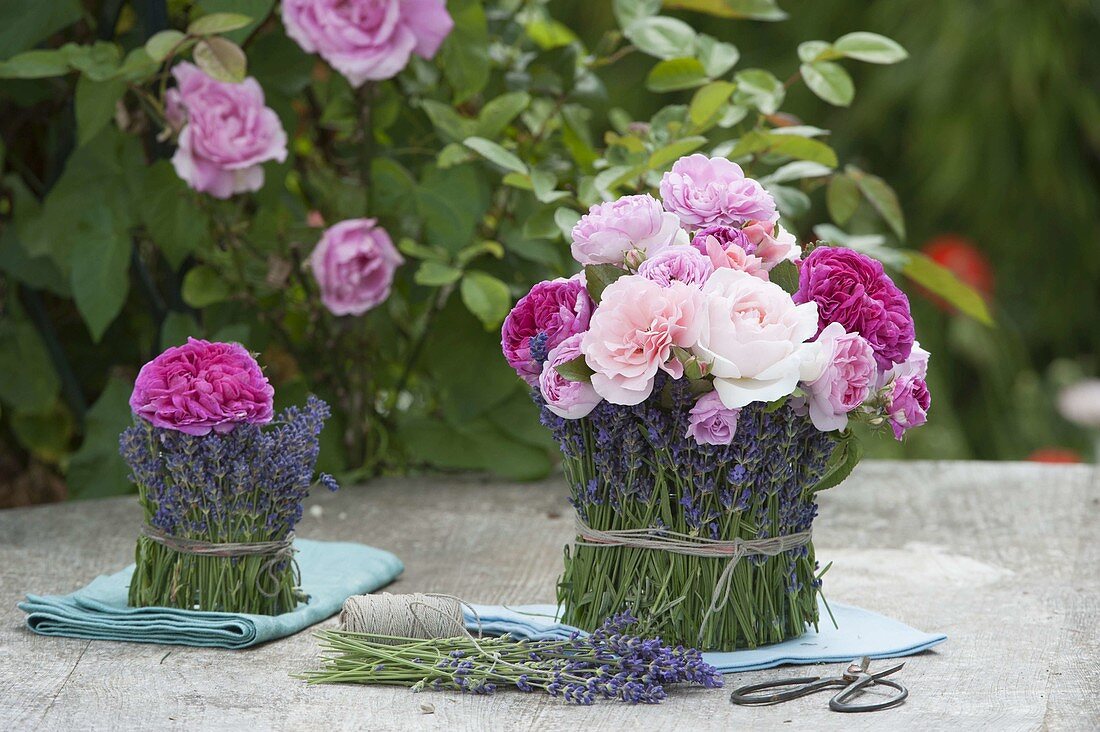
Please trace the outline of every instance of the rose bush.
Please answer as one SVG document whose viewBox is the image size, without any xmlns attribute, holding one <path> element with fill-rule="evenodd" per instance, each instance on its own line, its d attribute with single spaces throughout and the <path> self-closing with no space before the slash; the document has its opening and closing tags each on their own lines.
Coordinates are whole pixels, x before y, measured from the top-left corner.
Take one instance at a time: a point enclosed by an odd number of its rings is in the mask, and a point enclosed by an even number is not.
<svg viewBox="0 0 1100 732">
<path fill-rule="evenodd" d="M 280 398 L 299 403 L 312 390 L 334 407 L 331 425 L 322 437 L 321 469 L 361 477 L 420 468 L 491 470 L 515 478 L 536 478 L 551 469 L 552 446 L 525 404 L 550 351 L 586 327 L 592 304 L 582 282 L 531 300 L 527 314 L 504 329 L 509 361 L 529 382 L 519 386 L 496 352 L 495 334 L 515 299 L 539 279 L 572 280 L 572 231 L 592 263 L 629 248 L 652 254 L 688 243 L 670 222 L 680 216 L 693 228 L 738 222 L 738 246 L 770 270 L 797 254 L 776 220 L 808 242 L 805 212 L 831 180 L 855 180 L 810 125 L 777 128 L 787 88 L 765 69 L 744 68 L 733 45 L 693 28 L 712 21 L 697 13 L 665 14 L 649 0 L 615 0 L 612 13 L 573 32 L 556 6 L 477 0 L 285 0 L 280 11 L 271 0 L 197 0 L 193 3 L 77 4 L 63 1 L 0 6 L 0 25 L 32 29 L 0 38 L 0 227 L 0 368 L 0 439 L 17 460 L 65 473 L 75 495 L 109 494 L 127 484 L 112 440 L 129 418 L 127 382 L 154 353 L 194 338 L 237 342 L 262 355 Z M 661 103 L 651 116 L 615 100 L 607 88 L 640 69 L 638 88 Z M 699 260 L 684 268 L 669 261 L 646 266 L 653 278 L 694 277 Z M 840 39 L 805 64 L 837 63 L 846 53 Z M 642 373 L 657 368 L 668 345 L 655 338 Z M 674 160 L 698 150 L 702 157 L 670 171 Z M 684 193 L 687 178 L 702 183 L 699 195 Z M 889 40 L 869 35 L 871 45 L 892 50 Z M 629 195 L 630 204 L 605 203 Z"/>
</svg>

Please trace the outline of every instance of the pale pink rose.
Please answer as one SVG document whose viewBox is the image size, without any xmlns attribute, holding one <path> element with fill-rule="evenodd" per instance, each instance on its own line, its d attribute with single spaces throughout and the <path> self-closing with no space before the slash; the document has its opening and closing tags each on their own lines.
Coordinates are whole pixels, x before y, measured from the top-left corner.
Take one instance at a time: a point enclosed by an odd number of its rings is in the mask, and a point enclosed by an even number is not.
<svg viewBox="0 0 1100 732">
<path fill-rule="evenodd" d="M 815 354 L 806 342 L 817 332 L 817 309 L 814 303 L 795 305 L 790 295 L 777 285 L 738 270 L 723 268 L 715 271 L 702 290 L 705 306 L 699 315 L 699 337 L 693 351 L 701 361 L 709 363 L 716 390 L 728 408 L 739 408 L 753 402 L 769 402 L 791 394 L 802 377 L 805 363 Z"/>
<path fill-rule="evenodd" d="M 638 250 L 648 257 L 673 244 L 687 243 L 687 237 L 675 215 L 663 211 L 660 203 L 648 194 L 623 196 L 616 201 L 594 204 L 572 229 L 572 255 L 580 264 L 613 264 L 622 266 L 629 251 Z"/>
<path fill-rule="evenodd" d="M 433 58 L 454 24 L 443 0 L 282 0 L 282 14 L 287 33 L 305 51 L 318 54 L 347 78 L 354 88 L 369 80 L 382 80 L 394 77 L 407 65 L 412 53 L 427 59 Z"/>
<path fill-rule="evenodd" d="M 178 147 L 171 161 L 177 173 L 192 189 L 223 199 L 237 193 L 260 190 L 264 181 L 263 162 L 274 160 L 284 162 L 287 156 L 287 136 L 277 115 L 265 105 L 264 92 L 251 76 L 238 84 L 216 81 L 191 63 L 181 62 L 171 69 L 178 85 L 166 93 L 166 116 L 172 125 L 179 128 Z"/>
<path fill-rule="evenodd" d="M 688 427 L 685 436 L 694 438 L 699 444 L 730 445 L 735 437 L 740 410 L 726 408 L 716 390 L 704 394 L 698 399 L 689 412 Z"/>
<path fill-rule="evenodd" d="M 731 243 L 723 247 L 715 236 L 707 236 L 704 243 L 707 255 L 710 259 L 714 269 L 728 268 L 745 272 L 760 279 L 769 280 L 768 272 L 762 259 L 755 255 L 748 254 L 742 247 L 735 243 Z"/>
<path fill-rule="evenodd" d="M 660 184 L 660 193 L 666 210 L 674 212 L 687 227 L 694 228 L 721 225 L 741 227 L 752 221 L 776 223 L 778 216 L 774 199 L 757 181 L 746 177 L 740 166 L 724 158 L 709 158 L 699 153 L 679 159 L 664 175 Z"/>
<path fill-rule="evenodd" d="M 666 287 L 634 274 L 619 278 L 605 289 L 581 345 L 589 367 L 593 369 L 592 385 L 598 394 L 611 403 L 625 405 L 638 404 L 651 395 L 657 370 L 663 370 L 678 379 L 683 375 L 683 365 L 674 358 L 673 345 L 690 350 L 700 333 L 697 318 L 703 304 L 699 287 L 674 281 Z"/>
<path fill-rule="evenodd" d="M 396 269 L 404 260 L 394 246 L 388 233 L 376 225 L 375 219 L 350 219 L 338 223 L 326 230 L 310 256 L 310 265 L 320 288 L 323 303 L 334 315 L 361 315 L 381 303 L 388 297 Z"/>
<path fill-rule="evenodd" d="M 802 386 L 807 395 L 808 412 L 813 425 L 822 431 L 842 430 L 847 427 L 848 414 L 860 406 L 868 397 L 876 385 L 877 367 L 873 350 L 868 342 L 856 333 L 846 333 L 842 325 L 832 322 L 821 333 L 815 342 L 820 370 L 819 374 L 812 374 Z"/>
<path fill-rule="evenodd" d="M 581 342 L 584 335 L 579 333 L 568 338 L 550 350 L 539 377 L 539 387 L 547 408 L 553 413 L 565 419 L 578 419 L 587 416 L 602 400 L 590 383 L 567 380 L 557 371 L 556 366 L 573 360 L 581 355 Z"/>
</svg>

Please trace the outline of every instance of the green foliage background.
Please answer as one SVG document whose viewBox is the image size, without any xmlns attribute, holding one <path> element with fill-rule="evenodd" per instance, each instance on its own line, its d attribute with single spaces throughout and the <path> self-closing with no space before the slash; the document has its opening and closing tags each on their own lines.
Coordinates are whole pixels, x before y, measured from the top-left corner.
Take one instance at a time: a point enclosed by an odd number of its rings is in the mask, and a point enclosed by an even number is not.
<svg viewBox="0 0 1100 732">
<path fill-rule="evenodd" d="M 286 38 L 268 0 L 56 0 L 9 0 L 0 12 L 0 316 L 0 458 L 20 469 L 45 466 L 66 478 L 71 496 L 96 496 L 128 490 L 115 439 L 129 419 L 128 389 L 139 364 L 190 335 L 243 342 L 263 355 L 282 404 L 301 401 L 311 389 L 335 404 L 338 415 L 324 436 L 323 468 L 355 478 L 411 470 L 489 470 L 517 480 L 538 477 L 552 466 L 553 451 L 521 385 L 500 358 L 495 330 L 510 304 L 535 280 L 571 271 L 563 230 L 595 200 L 649 188 L 674 158 L 700 148 L 740 158 L 776 195 L 789 228 L 863 248 L 980 318 L 984 305 L 911 248 L 944 231 L 967 235 L 996 272 L 995 329 L 913 296 L 920 339 L 932 353 L 933 419 L 904 445 L 869 439 L 869 454 L 888 456 L 1019 458 L 1051 444 L 1086 450 L 1088 438 L 1055 415 L 1051 396 L 1060 385 L 1097 370 L 1100 347 L 1100 93 L 1099 17 L 1095 3 L 1044 4 L 1010 0 L 989 8 L 954 1 L 789 3 L 787 20 L 773 0 L 628 0 L 616 3 L 450 0 L 457 27 L 433 63 L 416 60 L 398 79 L 357 92 Z M 225 11 L 254 19 L 222 35 L 246 48 L 248 64 L 292 138 L 288 162 L 265 167 L 268 183 L 260 193 L 226 204 L 194 195 L 174 175 L 152 119 L 158 65 L 141 47 L 155 32 Z M 351 323 L 325 314 L 301 265 L 320 233 L 306 222 L 314 210 L 328 223 L 354 216 L 378 216 L 408 258 L 386 305 Z M 872 31 L 900 40 L 910 57 L 898 66 L 869 66 L 813 39 L 838 39 L 854 31 Z"/>
</svg>

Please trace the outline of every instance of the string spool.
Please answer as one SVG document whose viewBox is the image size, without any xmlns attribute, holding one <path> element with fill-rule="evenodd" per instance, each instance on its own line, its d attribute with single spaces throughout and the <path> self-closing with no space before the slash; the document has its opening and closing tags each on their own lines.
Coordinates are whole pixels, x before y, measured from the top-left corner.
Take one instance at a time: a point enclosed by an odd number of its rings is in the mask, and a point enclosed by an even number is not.
<svg viewBox="0 0 1100 732">
<path fill-rule="evenodd" d="M 381 593 L 377 594 L 351 596 L 345 600 L 339 618 L 341 630 L 378 636 L 421 639 L 446 638 L 466 635 L 461 600 L 453 596 L 419 593 L 401 594 Z M 379 642 L 388 642 L 380 637 Z"/>
</svg>

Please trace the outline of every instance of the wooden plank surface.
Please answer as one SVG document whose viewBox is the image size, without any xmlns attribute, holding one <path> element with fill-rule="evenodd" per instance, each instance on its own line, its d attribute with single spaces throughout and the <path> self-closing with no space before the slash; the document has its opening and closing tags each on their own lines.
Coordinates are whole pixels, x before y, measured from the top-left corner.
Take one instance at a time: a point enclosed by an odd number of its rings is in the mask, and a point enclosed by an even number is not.
<svg viewBox="0 0 1100 732">
<path fill-rule="evenodd" d="M 826 597 L 886 614 L 924 630 L 946 632 L 950 640 L 936 650 L 910 659 L 899 678 L 911 688 L 910 700 L 901 708 L 867 715 L 831 714 L 824 695 L 766 708 L 734 708 L 723 691 L 678 689 L 659 707 L 631 707 L 610 701 L 579 709 L 545 697 L 507 692 L 485 697 L 354 686 L 307 686 L 288 675 L 313 665 L 317 646 L 309 632 L 246 651 L 230 651 L 38 637 L 26 630 L 16 604 L 25 592 L 68 593 L 97 574 L 116 571 L 131 561 L 140 512 L 132 497 L 0 511 L 0 730 L 44 729 L 281 729 L 614 730 L 857 729 L 1100 729 L 1100 473 L 1088 466 L 929 462 L 863 464 L 846 484 L 825 494 L 815 533 L 820 559 L 836 562 L 826 578 Z M 564 544 L 570 537 L 570 513 L 560 480 L 520 486 L 464 478 L 421 478 L 383 481 L 314 498 L 298 533 L 303 537 L 359 541 L 392 550 L 406 562 L 406 573 L 390 591 L 446 591 L 476 602 L 551 602 Z M 727 676 L 727 686 L 792 675 L 790 668 Z"/>
</svg>

